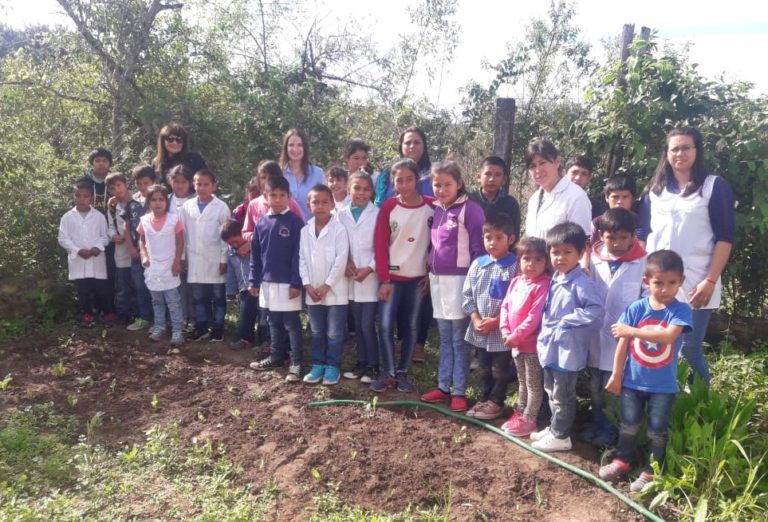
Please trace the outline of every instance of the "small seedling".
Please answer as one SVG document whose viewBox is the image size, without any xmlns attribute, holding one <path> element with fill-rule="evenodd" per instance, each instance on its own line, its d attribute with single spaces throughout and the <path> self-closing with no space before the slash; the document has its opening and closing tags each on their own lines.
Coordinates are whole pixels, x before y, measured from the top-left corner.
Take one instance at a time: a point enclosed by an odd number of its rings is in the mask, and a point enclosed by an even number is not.
<svg viewBox="0 0 768 522">
<path fill-rule="evenodd" d="M 454 443 L 461 444 L 466 444 L 472 441 L 471 435 L 467 429 L 466 426 L 462 426 L 459 432 L 453 436 Z"/>
<path fill-rule="evenodd" d="M 86 440 L 91 443 L 96 429 L 102 425 L 102 420 L 103 412 L 96 412 L 87 423 L 86 428 Z"/>
<path fill-rule="evenodd" d="M 121 457 L 127 462 L 130 462 L 134 460 L 137 456 L 139 451 L 138 447 L 134 446 L 133 445 L 132 449 L 121 453 Z"/>
<path fill-rule="evenodd" d="M 112 393 L 114 393 L 116 389 L 117 385 L 117 379 L 115 378 L 113 378 L 110 384 L 110 389 Z"/>
<path fill-rule="evenodd" d="M 237 408 L 232 408 L 229 410 L 229 414 L 233 417 L 237 419 L 239 419 L 241 416 L 241 411 Z"/>
<path fill-rule="evenodd" d="M 67 401 L 70 407 L 74 407 L 77 404 L 78 400 L 77 396 L 74 394 L 68 394 L 67 397 Z"/>
<path fill-rule="evenodd" d="M 247 432 L 251 434 L 256 434 L 257 424 L 255 420 L 251 420 L 248 425 L 247 430 Z"/>
<path fill-rule="evenodd" d="M 63 377 L 66 373 L 67 371 L 65 366 L 64 365 L 63 361 L 60 360 L 59 362 L 53 365 L 52 370 L 53 375 L 59 378 Z"/>
<path fill-rule="evenodd" d="M 7 374 L 4 379 L 0 382 L 0 391 L 4 391 L 8 389 L 12 380 L 12 376 L 11 374 Z"/>
<path fill-rule="evenodd" d="M 368 412 L 368 416 L 372 418 L 373 417 L 375 416 L 378 402 L 378 396 L 374 396 L 370 402 L 365 405 L 366 412 L 367 410 Z"/>
<path fill-rule="evenodd" d="M 353 449 L 351 450 L 350 451 L 350 457 L 353 461 L 358 455 L 358 451 Z"/>
<path fill-rule="evenodd" d="M 206 421 L 206 417 L 202 411 L 198 411 L 196 417 L 199 422 L 203 423 Z"/>
<path fill-rule="evenodd" d="M 159 402 L 157 395 L 158 394 L 153 394 L 150 404 L 152 409 L 155 410 L 158 408 Z"/>
<path fill-rule="evenodd" d="M 313 468 L 312 467 L 311 472 L 312 477 L 319 481 L 320 479 L 321 481 L 321 475 L 319 471 L 315 468 Z"/>
<path fill-rule="evenodd" d="M 108 329 L 104 328 L 101 331 L 101 335 L 102 339 L 106 339 L 107 335 L 107 330 Z M 103 347 L 102 350 L 103 352 Z"/>
</svg>

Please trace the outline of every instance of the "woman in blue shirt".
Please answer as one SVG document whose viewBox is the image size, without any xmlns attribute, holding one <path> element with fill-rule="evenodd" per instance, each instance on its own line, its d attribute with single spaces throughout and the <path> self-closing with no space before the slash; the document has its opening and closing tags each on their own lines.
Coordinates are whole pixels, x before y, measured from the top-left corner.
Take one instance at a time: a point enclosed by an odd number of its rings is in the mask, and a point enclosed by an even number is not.
<svg viewBox="0 0 768 522">
<path fill-rule="evenodd" d="M 308 195 L 311 188 L 317 184 L 325 184 L 323 169 L 309 162 L 310 149 L 307 135 L 301 129 L 292 128 L 284 135 L 279 163 L 289 184 L 291 196 L 300 205 L 305 216 L 312 216 L 308 204 Z"/>
</svg>

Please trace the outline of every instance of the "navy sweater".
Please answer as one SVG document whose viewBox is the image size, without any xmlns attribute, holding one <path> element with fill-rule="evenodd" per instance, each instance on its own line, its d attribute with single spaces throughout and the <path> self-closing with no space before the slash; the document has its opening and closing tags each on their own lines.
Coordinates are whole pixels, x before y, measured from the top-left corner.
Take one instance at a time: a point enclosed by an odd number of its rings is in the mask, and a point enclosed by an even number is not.
<svg viewBox="0 0 768 522">
<path fill-rule="evenodd" d="M 265 214 L 256 225 L 251 246 L 251 265 L 249 281 L 251 287 L 259 287 L 262 282 L 281 283 L 288 283 L 293 288 L 301 289 L 302 285 L 299 270 L 299 256 L 300 234 L 304 224 L 303 220 L 294 213 L 288 211 L 282 214 Z"/>
</svg>

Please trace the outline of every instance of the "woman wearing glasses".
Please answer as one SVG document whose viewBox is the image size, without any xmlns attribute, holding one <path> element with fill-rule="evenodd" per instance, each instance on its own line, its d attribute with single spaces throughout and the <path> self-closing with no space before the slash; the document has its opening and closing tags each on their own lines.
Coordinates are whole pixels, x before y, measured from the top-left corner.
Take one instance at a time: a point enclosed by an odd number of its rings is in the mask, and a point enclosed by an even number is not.
<svg viewBox="0 0 768 522">
<path fill-rule="evenodd" d="M 170 188 L 170 182 L 166 176 L 172 168 L 183 163 L 190 170 L 193 175 L 199 170 L 208 168 L 205 162 L 200 154 L 189 150 L 189 140 L 187 131 L 180 123 L 169 123 L 162 128 L 158 136 L 157 153 L 153 161 L 153 166 L 160 180 Z"/>
<path fill-rule="evenodd" d="M 639 238 L 647 241 L 646 250 L 652 252 L 663 249 L 672 249 L 683 258 L 685 279 L 677 299 L 691 304 L 693 311 L 693 331 L 683 335 L 682 353 L 695 373 L 708 383 L 710 379 L 709 368 L 703 354 L 702 344 L 711 315 L 721 302 L 721 274 L 730 256 L 734 235 L 734 198 L 730 186 L 723 178 L 709 173 L 704 165 L 703 141 L 701 133 L 696 128 L 680 127 L 668 132 L 665 150 L 661 157 L 654 176 L 648 185 L 641 209 L 641 227 Z"/>
</svg>

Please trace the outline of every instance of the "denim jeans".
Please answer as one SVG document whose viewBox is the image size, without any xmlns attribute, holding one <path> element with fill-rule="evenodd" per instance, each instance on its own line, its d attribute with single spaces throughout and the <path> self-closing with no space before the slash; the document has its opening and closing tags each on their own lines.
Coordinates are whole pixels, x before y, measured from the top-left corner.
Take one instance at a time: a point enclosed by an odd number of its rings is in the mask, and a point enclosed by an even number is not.
<svg viewBox="0 0 768 522">
<path fill-rule="evenodd" d="M 238 330 L 238 339 L 253 342 L 255 341 L 255 326 L 259 318 L 259 298 L 252 296 L 247 290 L 239 292 L 239 307 Z"/>
<path fill-rule="evenodd" d="M 241 270 L 241 262 L 236 252 L 231 247 L 228 248 L 227 261 L 227 267 L 225 289 L 227 295 L 237 295 L 240 287 L 238 280 L 237 272 Z"/>
<path fill-rule="evenodd" d="M 609 422 L 604 412 L 606 404 L 605 397 L 605 386 L 610 378 L 611 372 L 592 367 L 588 367 L 588 371 L 590 376 L 590 388 L 591 412 L 592 422 L 596 428 L 606 426 Z"/>
<path fill-rule="evenodd" d="M 633 458 L 636 448 L 636 438 L 647 406 L 648 413 L 647 432 L 647 437 L 649 441 L 649 452 L 652 458 L 661 464 L 664 460 L 667 442 L 667 433 L 670 418 L 676 397 L 676 394 L 644 392 L 624 387 L 621 392 L 620 398 L 621 408 L 621 417 L 620 430 L 616 453 L 617 458 L 629 463 Z M 650 465 L 644 469 L 650 471 Z"/>
<path fill-rule="evenodd" d="M 269 311 L 268 318 L 271 340 L 271 359 L 276 362 L 283 362 L 288 354 L 289 355 L 291 364 L 301 364 L 303 346 L 301 325 L 298 311 L 279 312 L 275 311 Z"/>
<path fill-rule="evenodd" d="M 320 305 L 309 305 L 307 309 L 310 323 L 311 334 L 311 360 L 313 365 L 326 365 L 340 368 L 345 335 L 348 305 L 334 305 L 330 306 Z"/>
<path fill-rule="evenodd" d="M 194 314 L 195 316 L 192 292 L 190 285 L 187 281 L 187 273 L 183 271 L 180 275 L 181 284 L 178 288 L 180 294 L 183 318 L 183 322 L 186 324 L 193 320 Z"/>
<path fill-rule="evenodd" d="M 380 302 L 380 348 L 382 360 L 382 370 L 386 375 L 395 376 L 393 336 L 398 315 L 409 320 L 407 324 L 401 325 L 403 334 L 399 362 L 397 370 L 406 372 L 409 368 L 413 350 L 416 342 L 419 320 L 419 314 L 423 297 L 419 283 L 419 279 L 404 281 L 391 281 L 391 292 L 388 300 Z"/>
<path fill-rule="evenodd" d="M 160 291 L 151 291 L 152 302 L 154 313 L 154 329 L 162 331 L 166 330 L 166 321 L 165 312 L 167 307 L 170 317 L 173 335 L 182 335 L 183 323 L 183 318 L 181 306 L 181 297 L 178 288 L 178 287 L 170 290 Z"/>
<path fill-rule="evenodd" d="M 511 350 L 493 352 L 482 349 L 478 349 L 479 369 L 478 374 L 480 382 L 480 388 L 479 401 L 482 402 L 490 400 L 499 406 L 503 406 L 505 401 L 508 387 L 511 377 L 510 369 L 511 361 Z"/>
<path fill-rule="evenodd" d="M 225 284 L 220 284 L 189 283 L 192 293 L 195 311 L 195 328 L 199 331 L 203 331 L 211 327 L 213 331 L 223 332 L 226 312 L 226 303 Z"/>
<path fill-rule="evenodd" d="M 707 327 L 714 309 L 701 309 L 692 311 L 693 319 L 692 331 L 683 335 L 681 352 L 684 357 L 695 374 L 697 374 L 708 384 L 711 378 L 708 364 L 704 356 L 702 343 L 706 334 Z"/>
<path fill-rule="evenodd" d="M 469 377 L 472 348 L 464 339 L 469 321 L 469 317 L 457 320 L 437 319 L 439 339 L 438 388 L 455 396 L 464 396 Z"/>
<path fill-rule="evenodd" d="M 545 367 L 543 371 L 544 375 L 544 388 L 548 395 L 551 412 L 550 432 L 557 438 L 563 439 L 570 436 L 571 431 L 577 408 L 576 387 L 578 372 L 574 371 L 563 371 Z"/>
<path fill-rule="evenodd" d="M 116 267 L 115 276 L 115 297 L 114 295 L 116 313 L 122 318 L 133 318 L 136 314 L 136 307 L 131 286 L 131 282 L 132 276 L 131 271 L 131 267 Z"/>
<path fill-rule="evenodd" d="M 153 317 L 153 307 L 151 294 L 146 285 L 144 274 L 144 267 L 138 262 L 136 261 L 131 264 L 131 275 L 136 295 L 139 317 L 147 321 L 152 321 Z"/>
<path fill-rule="evenodd" d="M 350 307 L 354 321 L 357 344 L 357 365 L 361 367 L 379 367 L 379 347 L 375 325 L 375 319 L 378 303 L 374 302 L 360 302 L 350 301 Z"/>
</svg>

